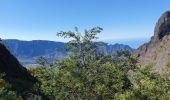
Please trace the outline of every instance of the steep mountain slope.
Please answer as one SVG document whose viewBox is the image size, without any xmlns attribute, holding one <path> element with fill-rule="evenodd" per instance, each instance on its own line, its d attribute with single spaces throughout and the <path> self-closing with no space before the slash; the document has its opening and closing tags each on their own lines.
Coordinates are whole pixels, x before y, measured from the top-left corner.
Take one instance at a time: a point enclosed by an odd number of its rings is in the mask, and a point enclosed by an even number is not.
<svg viewBox="0 0 170 100">
<path fill-rule="evenodd" d="M 161 72 L 163 72 L 167 70 L 168 66 L 170 67 L 170 11 L 167 11 L 161 16 L 157 23 L 155 28 L 154 35 L 151 39 L 149 43 L 147 43 L 139 47 L 137 51 L 136 50 L 136 54 L 140 59 L 140 63 L 143 64 L 147 64 L 152 63 L 155 67 L 156 71 Z"/>
<path fill-rule="evenodd" d="M 61 42 L 47 41 L 41 40 L 27 41 L 13 40 L 9 39 L 11 40 L 3 40 L 4 45 L 5 44 L 15 57 L 17 57 L 21 63 L 25 65 L 34 64 L 35 59 L 39 56 L 44 56 L 50 61 L 54 60 L 55 59 L 59 60 L 60 59 L 68 55 L 68 52 L 64 50 L 64 45 L 66 44 Z M 106 43 L 102 43 L 105 52 L 114 52 L 121 49 L 127 49 L 131 51 L 134 51 L 134 49 L 133 49 L 127 45 L 120 44 L 108 45 Z M 57 50 L 57 48 L 59 49 L 61 50 Z"/>
<path fill-rule="evenodd" d="M 5 83 L 6 85 L 10 84 L 10 89 L 14 91 L 18 94 L 22 96 L 24 99 L 25 95 L 34 94 L 33 85 L 39 81 L 29 73 L 26 68 L 23 67 L 13 55 L 11 55 L 11 54 L 1 42 L 0 44 L 0 72 L 1 76 L 3 72 L 4 76 L 3 79 L 4 79 L 6 83 Z M 1 87 L 3 83 L 2 82 L 1 80 Z M 1 97 L 4 94 L 0 94 Z M 9 84 L 6 84 L 7 83 Z M 2 87 L 1 88 L 2 90 Z"/>
<path fill-rule="evenodd" d="M 1 73 L 5 73 L 6 75 L 6 79 L 10 80 L 9 81 L 14 79 L 16 78 L 20 79 L 27 80 L 35 81 L 36 79 L 30 75 L 24 67 L 22 67 L 16 58 L 12 55 L 11 54 L 1 42 L 0 45 L 0 71 Z"/>
</svg>

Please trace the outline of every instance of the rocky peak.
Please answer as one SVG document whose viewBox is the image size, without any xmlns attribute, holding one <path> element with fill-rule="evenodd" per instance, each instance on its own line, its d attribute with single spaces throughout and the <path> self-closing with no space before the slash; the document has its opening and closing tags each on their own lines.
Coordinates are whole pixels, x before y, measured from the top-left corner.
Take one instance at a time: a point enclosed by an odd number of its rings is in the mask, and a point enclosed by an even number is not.
<svg viewBox="0 0 170 100">
<path fill-rule="evenodd" d="M 163 13 L 156 24 L 154 32 L 154 37 L 153 35 L 149 43 L 145 43 L 144 45 L 140 46 L 136 52 L 136 54 L 139 58 L 141 64 L 143 65 L 151 63 L 153 64 L 155 69 L 159 72 L 163 72 L 167 70 L 167 66 L 170 66 L 170 11 L 166 11 L 168 12 Z"/>
<path fill-rule="evenodd" d="M 170 11 L 168 11 L 164 13 L 160 18 L 156 24 L 155 28 L 154 35 L 155 40 L 161 40 L 164 36 L 168 35 L 168 34 L 170 31 Z"/>
</svg>

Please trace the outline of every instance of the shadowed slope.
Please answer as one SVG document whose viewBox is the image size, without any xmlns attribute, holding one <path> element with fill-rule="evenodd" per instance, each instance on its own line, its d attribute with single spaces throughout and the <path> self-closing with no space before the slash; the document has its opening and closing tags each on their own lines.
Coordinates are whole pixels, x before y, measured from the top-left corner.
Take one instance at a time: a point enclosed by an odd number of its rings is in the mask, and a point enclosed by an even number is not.
<svg viewBox="0 0 170 100">
<path fill-rule="evenodd" d="M 9 81 L 16 78 L 17 79 L 21 79 L 30 81 L 34 82 L 37 80 L 27 72 L 26 68 L 22 67 L 16 58 L 12 55 L 11 54 L 1 42 L 0 44 L 0 71 L 1 73 L 5 73 L 6 75 L 6 77 Z"/>
</svg>

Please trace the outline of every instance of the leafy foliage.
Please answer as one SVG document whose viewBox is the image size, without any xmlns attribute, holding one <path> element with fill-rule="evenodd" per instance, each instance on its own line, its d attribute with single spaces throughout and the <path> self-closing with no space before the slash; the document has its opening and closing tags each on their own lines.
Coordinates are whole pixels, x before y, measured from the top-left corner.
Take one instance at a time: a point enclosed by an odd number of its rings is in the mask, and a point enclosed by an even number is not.
<svg viewBox="0 0 170 100">
<path fill-rule="evenodd" d="M 116 95 L 116 99 L 121 100 L 130 100 L 128 99 L 135 100 L 169 100 L 170 98 L 170 81 L 168 77 L 163 77 L 155 73 L 151 72 L 150 68 L 152 67 L 150 66 L 146 66 L 148 67 L 138 69 L 130 78 L 131 82 L 133 85 L 133 87 L 127 91 L 124 92 Z"/>
<path fill-rule="evenodd" d="M 37 58 L 35 62 L 41 66 L 46 66 L 47 64 L 47 59 L 45 57 L 41 56 L 38 58 Z"/>
<path fill-rule="evenodd" d="M 35 74 L 37 78 L 41 80 L 42 84 L 41 86 L 41 90 L 52 99 L 72 99 L 70 100 L 81 99 L 114 99 L 114 95 L 117 93 L 125 91 L 131 87 L 131 85 L 130 81 L 127 76 L 128 71 L 136 68 L 136 63 L 137 63 L 136 59 L 132 56 L 130 52 L 126 51 L 121 51 L 116 54 L 109 55 L 97 53 L 98 45 L 94 44 L 95 43 L 91 40 L 98 38 L 96 37 L 97 33 L 101 32 L 102 28 L 97 27 L 89 30 L 85 30 L 85 35 L 81 36 L 76 27 L 76 34 L 72 32 L 61 32 L 57 35 L 61 36 L 73 38 L 74 39 L 69 42 L 70 49 L 69 50 L 73 52 L 74 52 L 74 55 L 72 55 L 63 60 L 62 61 L 53 63 L 50 68 L 43 68 L 37 69 L 36 74 Z M 73 51 L 72 47 L 75 51 Z"/>
<path fill-rule="evenodd" d="M 20 97 L 17 97 L 17 96 L 15 92 L 11 90 L 11 87 L 9 83 L 5 82 L 4 78 L 3 80 L 4 74 L 0 74 L 0 99 L 3 100 L 15 100 Z"/>
</svg>

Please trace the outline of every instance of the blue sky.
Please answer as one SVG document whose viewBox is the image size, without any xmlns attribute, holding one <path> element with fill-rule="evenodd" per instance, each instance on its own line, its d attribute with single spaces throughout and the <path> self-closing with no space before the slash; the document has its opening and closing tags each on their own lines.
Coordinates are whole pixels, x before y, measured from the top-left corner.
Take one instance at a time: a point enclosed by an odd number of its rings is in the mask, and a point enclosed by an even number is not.
<svg viewBox="0 0 170 100">
<path fill-rule="evenodd" d="M 141 44 L 148 41 L 153 34 L 154 29 L 156 22 L 162 13 L 170 9 L 170 0 L 0 0 L 0 37 L 4 39 L 9 39 L 32 40 L 41 40 L 66 41 L 62 38 L 56 38 L 56 32 L 62 31 L 74 30 L 75 25 L 82 31 L 95 26 L 99 26 L 105 29 L 99 36 L 99 41 L 103 41 L 111 43 L 117 42 L 127 44 L 133 46 L 131 47 L 136 47 Z"/>
</svg>

